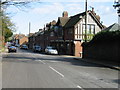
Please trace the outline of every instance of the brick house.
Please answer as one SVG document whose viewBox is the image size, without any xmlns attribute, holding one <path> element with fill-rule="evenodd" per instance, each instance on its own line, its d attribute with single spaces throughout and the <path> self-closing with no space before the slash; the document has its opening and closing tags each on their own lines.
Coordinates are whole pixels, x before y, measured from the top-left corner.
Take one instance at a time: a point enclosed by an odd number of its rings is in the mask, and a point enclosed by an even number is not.
<svg viewBox="0 0 120 90">
<path fill-rule="evenodd" d="M 18 45 L 21 45 L 29 43 L 28 42 L 28 37 L 23 34 L 15 34 L 13 37 L 13 42 Z"/>
<path fill-rule="evenodd" d="M 38 32 L 37 32 L 36 36 L 30 38 L 35 38 L 34 41 L 36 42 L 32 42 L 30 43 L 35 43 L 40 45 L 44 48 L 49 45 L 54 46 L 56 47 L 59 53 L 60 54 L 64 54 L 77 56 L 81 56 L 82 51 L 82 47 L 81 45 L 83 41 L 84 43 L 85 37 L 84 39 L 85 33 L 85 12 L 81 13 L 78 14 L 70 17 L 68 17 L 68 13 L 65 11 L 64 13 L 63 11 L 62 17 L 58 17 L 58 20 L 55 24 L 55 20 L 53 25 L 51 22 L 44 27 L 44 29 Z M 88 41 L 92 39 L 93 35 L 102 30 L 104 27 L 100 22 L 100 18 L 94 11 L 94 9 L 93 8 L 91 12 L 90 9 L 87 13 L 87 39 Z"/>
<path fill-rule="evenodd" d="M 83 41 L 84 43 L 85 37 L 85 12 L 79 14 L 72 16 L 71 16 L 69 20 L 64 27 L 64 39 L 65 43 L 64 44 L 64 48 L 66 48 L 66 54 L 78 56 L 83 56 L 81 55 L 82 53 L 82 47 L 81 45 Z M 100 22 L 100 17 L 97 15 L 96 14 L 93 9 L 91 12 L 90 9 L 87 13 L 87 39 L 88 41 L 92 39 L 94 34 L 95 34 L 102 30 L 104 27 Z"/>
<path fill-rule="evenodd" d="M 64 43 L 64 27 L 65 25 L 68 21 L 69 20 L 68 13 L 69 12 L 65 11 L 62 13 L 62 17 L 58 17 L 58 20 L 55 26 L 54 27 L 54 31 L 53 29 L 50 35 L 50 45 L 55 46 L 58 50 L 60 55 L 61 54 L 65 54 L 64 51 L 64 45 L 63 47 Z"/>
</svg>

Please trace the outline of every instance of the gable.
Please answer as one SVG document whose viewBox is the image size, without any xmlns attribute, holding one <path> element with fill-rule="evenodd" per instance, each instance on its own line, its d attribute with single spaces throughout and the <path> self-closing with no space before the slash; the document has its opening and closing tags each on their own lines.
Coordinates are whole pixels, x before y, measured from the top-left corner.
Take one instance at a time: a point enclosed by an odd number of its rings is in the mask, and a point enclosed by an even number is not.
<svg viewBox="0 0 120 90">
<path fill-rule="evenodd" d="M 85 12 L 81 13 L 71 17 L 70 18 L 67 23 L 66 22 L 65 28 L 69 28 L 74 26 L 82 20 L 84 19 L 84 23 L 85 21 Z M 87 15 L 89 15 L 87 19 L 87 23 L 96 23 L 99 27 L 101 29 L 105 28 L 103 26 L 93 13 L 90 11 L 89 10 Z M 83 18 L 80 18 L 81 17 Z"/>
</svg>

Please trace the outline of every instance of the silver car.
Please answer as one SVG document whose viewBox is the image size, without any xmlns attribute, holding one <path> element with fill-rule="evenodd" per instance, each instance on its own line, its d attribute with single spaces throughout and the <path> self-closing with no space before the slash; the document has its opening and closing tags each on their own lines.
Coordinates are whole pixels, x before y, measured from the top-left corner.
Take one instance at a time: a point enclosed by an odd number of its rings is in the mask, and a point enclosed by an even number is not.
<svg viewBox="0 0 120 90">
<path fill-rule="evenodd" d="M 58 54 L 57 48 L 56 50 L 54 47 L 48 46 L 47 48 L 46 46 L 45 53 L 50 54 Z"/>
</svg>

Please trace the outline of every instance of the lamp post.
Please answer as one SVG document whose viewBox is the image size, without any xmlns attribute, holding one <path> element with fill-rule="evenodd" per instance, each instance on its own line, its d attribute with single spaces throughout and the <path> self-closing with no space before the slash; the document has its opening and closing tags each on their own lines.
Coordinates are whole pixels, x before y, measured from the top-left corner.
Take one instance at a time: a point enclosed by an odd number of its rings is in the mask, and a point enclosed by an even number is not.
<svg viewBox="0 0 120 90">
<path fill-rule="evenodd" d="M 87 0 L 85 2 L 85 42 L 87 42 Z"/>
</svg>

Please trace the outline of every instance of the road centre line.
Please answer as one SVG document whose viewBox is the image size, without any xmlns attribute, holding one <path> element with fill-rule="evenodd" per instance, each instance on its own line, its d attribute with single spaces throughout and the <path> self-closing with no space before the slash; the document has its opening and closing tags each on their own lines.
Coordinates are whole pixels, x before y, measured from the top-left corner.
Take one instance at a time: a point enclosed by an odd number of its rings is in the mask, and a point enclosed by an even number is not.
<svg viewBox="0 0 120 90">
<path fill-rule="evenodd" d="M 45 63 L 41 60 L 37 60 L 35 61 L 39 61 L 43 63 L 43 64 L 47 64 Z"/>
<path fill-rule="evenodd" d="M 65 76 L 50 66 L 48 67 L 50 68 L 61 76 L 63 77 Z"/>
<path fill-rule="evenodd" d="M 77 85 L 78 88 L 83 88 L 81 86 Z"/>
<path fill-rule="evenodd" d="M 37 60 L 37 59 L 37 58 L 36 58 L 33 56 L 31 57 L 35 58 L 36 60 L 35 61 L 39 61 L 43 63 L 43 64 L 47 64 L 41 60 Z"/>
</svg>

